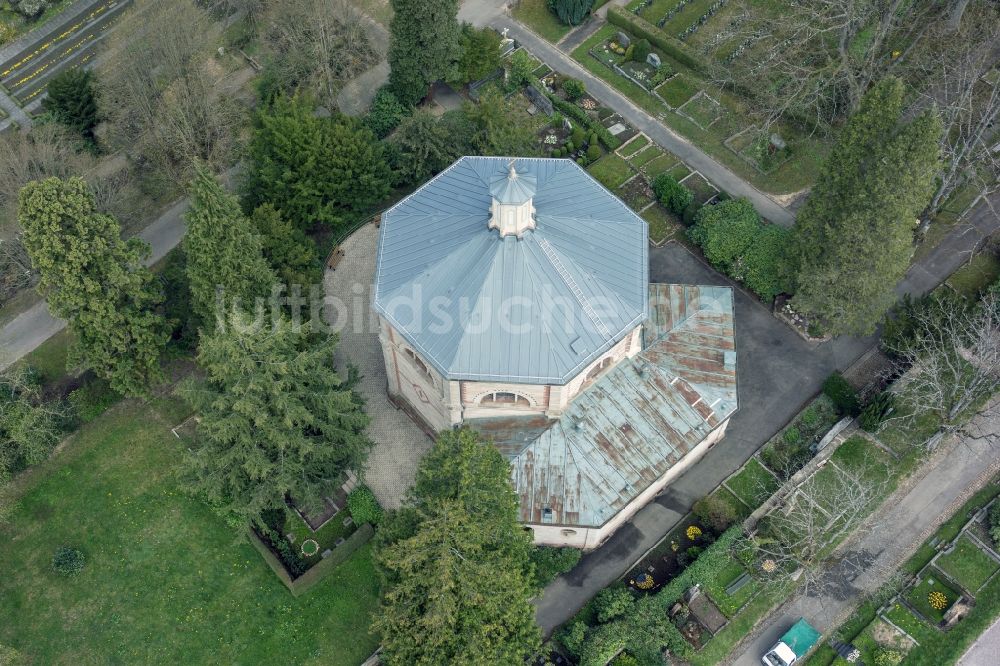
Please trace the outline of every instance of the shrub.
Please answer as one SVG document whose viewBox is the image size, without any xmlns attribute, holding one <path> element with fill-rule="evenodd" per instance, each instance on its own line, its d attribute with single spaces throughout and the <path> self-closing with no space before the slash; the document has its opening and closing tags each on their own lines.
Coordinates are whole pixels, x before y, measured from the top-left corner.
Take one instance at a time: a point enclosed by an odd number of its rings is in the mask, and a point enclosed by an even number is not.
<svg viewBox="0 0 1000 666">
<path fill-rule="evenodd" d="M 122 396 L 111 389 L 106 379 L 92 378 L 82 386 L 69 393 L 68 400 L 75 416 L 81 423 L 89 423 L 101 415 L 117 402 L 121 400 Z"/>
<path fill-rule="evenodd" d="M 576 146 L 581 147 L 586 143 L 587 139 L 587 135 L 582 127 L 575 127 L 572 132 L 570 137 L 572 144 Z"/>
<path fill-rule="evenodd" d="M 702 498 L 695 503 L 693 511 L 700 521 L 715 531 L 721 533 L 733 524 L 738 518 L 737 512 L 733 506 L 713 494 Z"/>
<path fill-rule="evenodd" d="M 588 161 L 592 162 L 598 160 L 602 155 L 602 151 L 600 147 L 597 143 L 593 143 L 588 146 L 586 156 Z"/>
<path fill-rule="evenodd" d="M 859 402 L 857 394 L 853 387 L 847 382 L 839 372 L 834 372 L 825 380 L 822 389 L 823 393 L 829 397 L 837 407 L 840 412 L 845 415 L 857 416 L 859 409 Z"/>
<path fill-rule="evenodd" d="M 25 16 L 30 18 L 36 16 L 48 7 L 48 0 L 21 0 L 17 5 L 17 10 Z"/>
<path fill-rule="evenodd" d="M 594 0 L 548 0 L 547 4 L 549 9 L 565 24 L 570 25 L 578 25 L 589 13 L 594 3 Z"/>
<path fill-rule="evenodd" d="M 532 58 L 523 50 L 518 50 L 512 54 L 508 62 L 508 86 L 513 89 L 520 87 L 528 83 L 532 80 L 532 73 L 536 66 Z"/>
<path fill-rule="evenodd" d="M 992 506 L 989 512 L 989 529 L 991 538 L 996 546 L 1000 547 L 1000 501 L 996 501 Z"/>
<path fill-rule="evenodd" d="M 588 144 L 593 145 L 598 143 L 598 138 L 597 133 L 592 131 L 588 136 Z"/>
<path fill-rule="evenodd" d="M 582 555 L 581 551 L 575 548 L 563 547 L 536 546 L 531 549 L 530 559 L 534 565 L 534 576 L 536 585 L 540 588 L 545 586 L 559 575 L 571 570 L 579 561 Z"/>
<path fill-rule="evenodd" d="M 80 550 L 66 546 L 61 546 L 55 552 L 52 559 L 52 569 L 58 573 L 69 576 L 77 574 L 84 568 L 85 562 L 85 558 L 83 554 Z"/>
<path fill-rule="evenodd" d="M 694 226 L 688 232 L 689 237 L 702 248 L 706 258 L 715 267 L 728 273 L 753 243 L 759 232 L 762 224 L 759 215 L 749 201 L 741 198 L 703 207 L 696 213 Z"/>
<path fill-rule="evenodd" d="M 582 155 L 577 157 L 576 162 L 581 166 L 587 166 L 588 162 L 588 161 L 585 155 Z"/>
<path fill-rule="evenodd" d="M 636 41 L 633 45 L 634 47 L 631 55 L 631 59 L 636 62 L 645 62 L 652 49 L 649 40 L 643 38 Z"/>
<path fill-rule="evenodd" d="M 928 604 L 934 609 L 940 611 L 944 610 L 948 605 L 948 598 L 942 591 L 935 590 L 928 593 Z"/>
<path fill-rule="evenodd" d="M 598 622 L 605 623 L 622 616 L 626 615 L 634 603 L 634 598 L 631 592 L 623 586 L 614 586 L 603 589 L 597 596 L 594 602 L 597 613 Z"/>
<path fill-rule="evenodd" d="M 356 488 L 348 495 L 347 504 L 355 523 L 360 524 L 369 523 L 374 526 L 378 525 L 381 521 L 383 517 L 383 510 L 373 492 L 366 485 L 361 485 Z"/>
<path fill-rule="evenodd" d="M 884 420 L 894 408 L 895 396 L 890 392 L 885 391 L 875 396 L 862 411 L 859 417 L 859 424 L 864 431 L 868 432 L 876 432 L 879 428 Z"/>
<path fill-rule="evenodd" d="M 694 541 L 698 539 L 702 534 L 702 530 L 698 526 L 694 525 L 690 525 L 686 530 L 685 534 L 689 540 Z"/>
<path fill-rule="evenodd" d="M 575 621 L 560 632 L 558 636 L 558 640 L 569 655 L 575 657 L 579 657 L 585 638 L 587 626 L 582 621 Z"/>
<path fill-rule="evenodd" d="M 571 78 L 567 78 L 562 84 L 562 88 L 568 100 L 575 101 L 584 95 L 586 91 L 585 84 L 581 81 Z"/>
<path fill-rule="evenodd" d="M 616 657 L 608 666 L 640 666 L 640 663 L 637 658 L 627 652 L 623 652 Z"/>
<path fill-rule="evenodd" d="M 652 188 L 657 198 L 663 205 L 676 214 L 681 214 L 693 201 L 694 197 L 693 192 L 683 185 L 677 182 L 676 178 L 666 173 L 657 176 L 652 184 Z"/>
<path fill-rule="evenodd" d="M 575 151 L 576 147 L 575 142 L 572 140 L 568 140 L 565 145 L 565 150 L 567 151 L 567 155 Z"/>
<path fill-rule="evenodd" d="M 560 148 L 554 148 L 551 153 L 551 157 L 556 158 L 560 158 L 562 155 L 562 149 Z"/>
<path fill-rule="evenodd" d="M 621 145 L 621 141 L 611 134 L 609 130 L 602 125 L 591 118 L 585 111 L 575 104 L 562 99 L 549 93 L 548 97 L 552 101 L 553 106 L 576 123 L 588 128 L 592 131 L 596 132 L 601 143 L 609 150 L 615 150 Z"/>
<path fill-rule="evenodd" d="M 799 443 L 802 439 L 800 431 L 796 426 L 791 426 L 783 433 L 783 441 L 788 444 L 793 445 Z"/>
<path fill-rule="evenodd" d="M 376 93 L 370 108 L 363 121 L 366 126 L 380 139 L 384 138 L 392 132 L 408 114 L 408 110 L 387 87 L 383 87 Z"/>
<path fill-rule="evenodd" d="M 686 551 L 687 556 L 693 561 L 697 559 L 700 556 L 704 549 L 698 546 L 691 546 Z"/>
<path fill-rule="evenodd" d="M 564 117 L 560 112 L 554 112 L 550 117 L 550 126 L 554 129 L 558 129 L 563 127 Z"/>
</svg>

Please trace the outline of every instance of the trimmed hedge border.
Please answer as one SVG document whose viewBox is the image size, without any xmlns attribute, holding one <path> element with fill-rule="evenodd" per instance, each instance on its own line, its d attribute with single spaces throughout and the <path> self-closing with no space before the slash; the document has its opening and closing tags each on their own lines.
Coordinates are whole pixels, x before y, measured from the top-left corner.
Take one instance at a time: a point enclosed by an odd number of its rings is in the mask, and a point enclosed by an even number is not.
<svg viewBox="0 0 1000 666">
<path fill-rule="evenodd" d="M 552 102 L 556 110 L 576 121 L 587 128 L 588 132 L 596 133 L 600 142 L 604 144 L 608 151 L 614 151 L 621 145 L 621 141 L 599 122 L 593 120 L 584 110 L 573 103 L 564 100 L 552 94 L 547 93 L 547 95 Z"/>
<path fill-rule="evenodd" d="M 651 23 L 621 7 L 615 6 L 610 8 L 607 13 L 607 19 L 609 23 L 625 30 L 640 38 L 644 38 L 678 62 L 700 73 L 705 73 L 707 66 L 686 44 L 668 35 Z"/>
<path fill-rule="evenodd" d="M 359 548 L 370 540 L 374 535 L 374 529 L 371 525 L 366 523 L 360 527 L 338 547 L 334 549 L 329 557 L 323 559 L 312 567 L 299 577 L 293 580 L 283 565 L 264 542 L 251 530 L 247 530 L 250 542 L 294 597 L 300 596 L 313 587 L 338 566 L 349 558 Z"/>
</svg>

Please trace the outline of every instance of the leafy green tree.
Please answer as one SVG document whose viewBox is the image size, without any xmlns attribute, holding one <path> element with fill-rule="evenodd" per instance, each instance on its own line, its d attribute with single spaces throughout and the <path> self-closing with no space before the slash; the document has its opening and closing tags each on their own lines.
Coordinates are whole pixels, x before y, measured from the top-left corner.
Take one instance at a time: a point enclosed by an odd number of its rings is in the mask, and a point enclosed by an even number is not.
<svg viewBox="0 0 1000 666">
<path fill-rule="evenodd" d="M 405 183 L 420 183 L 444 169 L 462 154 L 463 141 L 453 133 L 454 126 L 437 118 L 430 111 L 422 109 L 417 111 L 403 122 L 391 139 L 393 143 L 399 150 L 396 166 L 398 177 Z"/>
<path fill-rule="evenodd" d="M 679 215 L 693 202 L 694 195 L 691 190 L 677 181 L 674 177 L 666 172 L 657 176 L 654 180 L 652 186 L 654 193 L 659 201 L 672 212 Z"/>
<path fill-rule="evenodd" d="M 215 178 L 203 164 L 197 164 L 195 177 L 189 188 L 191 207 L 185 215 L 187 230 L 183 243 L 186 260 L 186 270 L 194 315 L 198 323 L 207 332 L 224 323 L 225 310 L 231 308 L 254 312 L 259 299 L 270 298 L 276 278 L 263 254 L 261 238 L 251 223 L 243 214 L 235 197 L 225 192 Z"/>
<path fill-rule="evenodd" d="M 384 87 L 378 90 L 366 115 L 363 122 L 366 127 L 371 130 L 376 137 L 380 139 L 389 135 L 410 112 L 388 88 Z"/>
<path fill-rule="evenodd" d="M 905 274 L 912 252 L 912 231 L 917 217 L 932 197 L 938 165 L 941 122 L 933 109 L 906 123 L 903 118 L 906 105 L 904 86 L 898 79 L 888 78 L 875 85 L 866 95 L 840 135 L 807 202 L 799 214 L 795 230 L 795 252 L 798 265 L 795 308 L 822 321 L 831 334 L 869 334 L 895 300 L 894 287 Z"/>
<path fill-rule="evenodd" d="M 534 546 L 531 552 L 531 560 L 533 565 L 535 581 L 538 587 L 543 587 L 558 576 L 571 570 L 579 561 L 583 552 L 576 548 L 564 547 Z"/>
<path fill-rule="evenodd" d="M 589 14 L 594 4 L 594 0 L 548 0 L 548 8 L 564 23 L 568 25 L 579 25 Z"/>
<path fill-rule="evenodd" d="M 141 261 L 149 254 L 149 246 L 137 238 L 122 241 L 120 225 L 115 219 L 96 210 L 94 198 L 83 178 L 49 179 L 27 183 L 19 194 L 19 218 L 23 231 L 23 242 L 40 277 L 39 288 L 54 315 L 66 320 L 75 337 L 68 358 L 69 366 L 89 368 L 109 382 L 114 390 L 125 395 L 143 395 L 150 385 L 161 377 L 159 355 L 167 340 L 166 322 L 154 311 L 162 299 L 158 283 Z"/>
<path fill-rule="evenodd" d="M 260 236 L 262 253 L 281 281 L 289 290 L 294 285 L 301 285 L 303 294 L 307 293 L 310 285 L 318 284 L 322 277 L 318 252 L 315 242 L 299 229 L 283 218 L 279 211 L 269 204 L 263 204 L 255 209 L 250 217 L 251 225 Z"/>
<path fill-rule="evenodd" d="M 507 65 L 507 72 L 508 86 L 509 90 L 514 90 L 533 81 L 533 72 L 536 67 L 536 63 L 526 51 L 522 50 L 518 50 L 513 53 L 509 59 Z"/>
<path fill-rule="evenodd" d="M 792 279 L 788 254 L 791 241 L 791 231 L 775 224 L 764 224 L 760 229 L 740 259 L 739 264 L 732 274 L 766 302 L 773 300 L 777 295 L 790 291 Z"/>
<path fill-rule="evenodd" d="M 537 138 L 529 125 L 521 120 L 523 112 L 494 89 L 488 91 L 481 96 L 478 104 L 466 104 L 466 114 L 477 129 L 473 142 L 478 153 L 483 155 L 502 156 L 530 156 L 539 154 L 539 144 Z"/>
<path fill-rule="evenodd" d="M 304 231 L 318 225 L 334 226 L 342 222 L 344 217 L 367 211 L 388 194 L 390 176 L 381 145 L 370 131 L 356 120 L 340 114 L 327 118 L 315 116 L 313 103 L 303 98 L 281 96 L 258 113 L 256 126 L 248 151 L 249 162 L 243 186 L 245 204 L 249 211 L 264 203 L 271 203 L 288 219 Z"/>
<path fill-rule="evenodd" d="M 60 439 L 65 415 L 60 405 L 44 402 L 37 376 L 26 367 L 14 366 L 0 371 L 0 485 L 16 473 L 30 466 L 46 460 Z"/>
<path fill-rule="evenodd" d="M 741 198 L 726 201 L 701 208 L 695 216 L 695 224 L 689 231 L 689 235 L 702 249 L 706 257 L 713 266 L 727 272 L 731 269 L 752 244 L 759 231 L 761 224 L 759 215 L 748 200 Z"/>
<path fill-rule="evenodd" d="M 65 70 L 52 77 L 47 86 L 47 95 L 43 103 L 43 108 L 52 114 L 55 119 L 89 139 L 93 139 L 93 130 L 98 121 L 98 108 L 92 71 L 78 67 Z"/>
<path fill-rule="evenodd" d="M 459 39 L 460 55 L 454 66 L 451 78 L 453 83 L 464 85 L 481 79 L 494 72 L 501 66 L 500 53 L 501 37 L 492 27 L 476 28 L 468 23 L 464 23 L 461 28 L 461 33 Z"/>
<path fill-rule="evenodd" d="M 540 636 L 529 599 L 534 593 L 529 555 L 531 543 L 519 520 L 518 500 L 510 484 L 508 464 L 496 448 L 479 440 L 472 430 L 443 432 L 418 469 L 416 481 L 405 507 L 392 514 L 377 536 L 376 559 L 383 577 L 383 601 L 373 627 L 383 638 L 383 660 L 390 665 L 479 664 L 520 664 L 540 646 Z"/>
<path fill-rule="evenodd" d="M 460 57 L 459 26 L 456 18 L 459 6 L 458 0 L 389 0 L 394 12 L 390 27 L 391 39 L 388 60 L 391 68 L 389 82 L 390 87 L 400 101 L 408 105 L 414 105 L 426 96 L 432 82 L 446 78 L 455 60 Z"/>
<path fill-rule="evenodd" d="M 185 461 L 185 482 L 235 528 L 252 523 L 263 529 L 263 512 L 283 507 L 287 496 L 307 510 L 314 510 L 342 483 L 341 474 L 347 470 L 360 470 L 371 446 L 363 431 L 367 423 L 360 398 L 353 392 L 354 375 L 345 379 L 332 367 L 336 337 L 312 332 L 311 324 L 295 325 L 283 318 L 264 326 L 256 325 L 245 315 L 236 315 L 239 324 L 202 338 L 197 361 L 207 376 L 203 382 L 189 384 L 181 391 L 200 416 L 197 439 Z"/>
</svg>

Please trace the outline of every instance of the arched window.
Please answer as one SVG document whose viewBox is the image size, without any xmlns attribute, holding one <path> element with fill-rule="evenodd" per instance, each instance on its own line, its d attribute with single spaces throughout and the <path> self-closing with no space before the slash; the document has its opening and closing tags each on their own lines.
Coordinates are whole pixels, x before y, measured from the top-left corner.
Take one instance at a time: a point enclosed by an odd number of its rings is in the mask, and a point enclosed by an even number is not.
<svg viewBox="0 0 1000 666">
<path fill-rule="evenodd" d="M 607 369 L 612 365 L 612 357 L 609 356 L 603 359 L 589 371 L 585 379 L 585 383 L 589 383 L 593 381 Z"/>
<path fill-rule="evenodd" d="M 415 353 L 415 352 L 408 348 L 404 348 L 404 353 L 422 374 L 433 384 L 433 376 L 427 366 Z"/>
<path fill-rule="evenodd" d="M 496 407 L 500 408 L 507 407 L 530 407 L 531 403 L 527 398 L 518 394 L 510 392 L 492 392 L 484 395 L 479 401 L 479 405 L 485 407 Z"/>
</svg>

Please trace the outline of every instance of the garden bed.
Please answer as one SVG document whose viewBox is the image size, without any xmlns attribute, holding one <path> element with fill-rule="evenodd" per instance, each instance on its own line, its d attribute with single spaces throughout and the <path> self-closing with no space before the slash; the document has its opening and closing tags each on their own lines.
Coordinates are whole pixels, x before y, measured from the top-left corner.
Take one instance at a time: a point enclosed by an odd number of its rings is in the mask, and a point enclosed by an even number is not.
<svg viewBox="0 0 1000 666">
<path fill-rule="evenodd" d="M 621 147 L 618 152 L 622 156 L 627 158 L 636 154 L 641 150 L 649 146 L 650 140 L 644 135 L 639 135 Z"/>
<path fill-rule="evenodd" d="M 702 91 L 678 108 L 678 112 L 686 117 L 703 130 L 707 130 L 727 115 L 726 109 L 717 101 L 711 98 L 706 92 Z"/>
<path fill-rule="evenodd" d="M 935 565 L 959 584 L 974 595 L 1000 567 L 995 560 L 976 545 L 967 535 L 963 535 L 956 543 L 953 551 L 942 555 L 936 560 Z"/>
<path fill-rule="evenodd" d="M 683 224 L 679 219 L 660 204 L 656 203 L 641 212 L 641 217 L 649 224 L 649 238 L 653 243 L 658 245 L 674 238 L 683 231 Z"/>
<path fill-rule="evenodd" d="M 651 145 L 636 154 L 629 159 L 630 164 L 637 168 L 640 168 L 644 166 L 649 162 L 663 156 L 663 151 L 659 146 Z"/>
<path fill-rule="evenodd" d="M 761 460 L 769 469 L 780 477 L 786 479 L 804 466 L 813 455 L 812 446 L 820 440 L 839 420 L 840 416 L 833 402 L 826 395 L 821 395 L 798 414 L 792 422 L 765 444 L 760 455 Z"/>
</svg>

